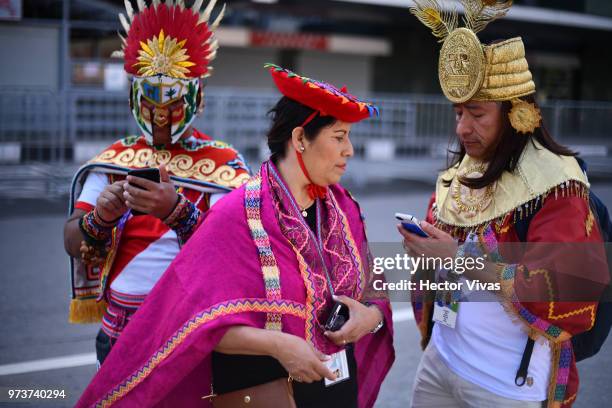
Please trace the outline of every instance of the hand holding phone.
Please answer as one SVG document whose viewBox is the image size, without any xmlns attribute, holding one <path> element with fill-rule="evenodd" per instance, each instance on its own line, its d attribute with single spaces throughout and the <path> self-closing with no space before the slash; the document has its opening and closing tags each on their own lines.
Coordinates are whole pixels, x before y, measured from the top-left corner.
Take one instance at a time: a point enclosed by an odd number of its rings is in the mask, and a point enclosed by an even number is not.
<svg viewBox="0 0 612 408">
<path fill-rule="evenodd" d="M 345 323 L 349 320 L 349 311 L 348 307 L 344 304 L 340 302 L 336 301 L 333 306 L 330 314 L 325 325 L 325 329 L 328 331 L 333 332 L 340 330 Z"/>
<path fill-rule="evenodd" d="M 142 178 L 156 183 L 160 183 L 160 173 L 159 169 L 155 168 L 145 168 L 143 169 L 138 169 L 130 170 L 127 175 L 130 176 Z M 132 209 L 132 215 L 136 216 L 143 215 L 145 213 Z M 139 189 L 144 190 L 144 188 L 134 183 L 129 185 Z"/>
<path fill-rule="evenodd" d="M 420 226 L 420 221 L 415 217 L 411 215 L 402 213 L 395 213 L 395 218 L 401 221 L 403 228 L 409 232 L 417 235 L 424 238 L 428 238 L 429 236 Z"/>
</svg>

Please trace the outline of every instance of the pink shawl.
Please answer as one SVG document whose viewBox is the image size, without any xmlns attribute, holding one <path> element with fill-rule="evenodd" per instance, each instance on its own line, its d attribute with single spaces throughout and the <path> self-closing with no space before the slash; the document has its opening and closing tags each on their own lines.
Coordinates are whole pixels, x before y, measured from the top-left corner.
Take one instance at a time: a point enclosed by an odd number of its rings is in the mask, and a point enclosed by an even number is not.
<svg viewBox="0 0 612 408">
<path fill-rule="evenodd" d="M 317 320 L 321 297 L 316 296 L 321 287 L 321 264 L 309 260 L 308 248 L 300 248 L 304 255 L 296 251 L 296 245 L 315 245 L 300 240 L 301 227 L 291 221 L 291 197 L 282 180 L 273 178 L 274 166 L 264 163 L 260 172 L 242 187 L 229 194 L 209 211 L 203 225 L 187 243 L 135 315 L 99 371 L 83 394 L 77 406 L 209 406 L 201 397 L 211 393 L 211 352 L 230 326 L 239 325 L 279 330 L 305 338 L 320 349 L 332 352 L 336 348 L 320 335 Z M 337 185 L 329 188 L 322 209 L 326 214 L 323 230 L 324 259 L 329 268 L 337 294 L 346 294 L 363 301 L 369 274 L 366 235 L 358 206 L 345 189 Z M 354 345 L 358 368 L 359 406 L 364 408 L 373 406 L 382 382 L 394 361 L 391 312 L 387 299 L 376 298 L 370 301 L 380 306 L 385 315 L 385 327 L 374 335 L 367 335 Z M 353 276 L 360 276 L 352 286 L 338 281 L 340 276 L 347 277 L 352 264 L 359 264 L 365 269 L 352 271 Z M 291 240 L 287 238 L 288 229 L 294 231 Z"/>
</svg>

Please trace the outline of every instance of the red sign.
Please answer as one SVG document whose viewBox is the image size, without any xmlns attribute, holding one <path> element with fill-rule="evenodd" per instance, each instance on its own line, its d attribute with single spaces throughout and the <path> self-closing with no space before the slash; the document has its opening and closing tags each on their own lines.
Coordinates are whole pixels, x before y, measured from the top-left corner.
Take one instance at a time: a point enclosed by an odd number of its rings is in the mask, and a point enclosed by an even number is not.
<svg viewBox="0 0 612 408">
<path fill-rule="evenodd" d="M 295 33 L 285 33 L 263 32 L 252 31 L 250 35 L 250 46 L 267 47 L 314 50 L 327 50 L 328 46 L 328 39 L 326 35 Z"/>
</svg>

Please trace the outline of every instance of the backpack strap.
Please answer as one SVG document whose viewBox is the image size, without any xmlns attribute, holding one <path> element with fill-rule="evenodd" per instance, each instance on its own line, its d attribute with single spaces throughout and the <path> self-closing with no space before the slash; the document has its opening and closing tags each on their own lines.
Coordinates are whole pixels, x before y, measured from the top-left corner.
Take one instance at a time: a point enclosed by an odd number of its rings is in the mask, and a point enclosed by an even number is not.
<svg viewBox="0 0 612 408">
<path fill-rule="evenodd" d="M 521 360 L 520 365 L 516 373 L 515 380 L 515 384 L 521 388 L 526 382 L 529 366 L 535 343 L 534 340 L 528 337 Z M 529 225 L 537 209 L 525 217 L 518 220 L 514 225 L 517 236 L 521 242 L 526 242 Z"/>
<path fill-rule="evenodd" d="M 526 381 L 528 373 L 528 369 L 533 351 L 534 345 L 535 344 L 534 339 L 528 338 L 525 347 L 519 368 L 517 371 L 515 379 L 515 384 L 520 387 L 524 385 Z"/>
<path fill-rule="evenodd" d="M 528 337 L 525 346 L 521 361 L 515 377 L 515 384 L 521 388 L 526 382 L 529 366 L 535 343 L 534 340 Z M 530 223 L 534 216 L 541 207 L 541 200 L 539 206 L 535 208 L 533 212 L 531 212 L 526 216 L 516 221 L 514 225 L 515 231 L 520 242 L 526 242 Z"/>
</svg>

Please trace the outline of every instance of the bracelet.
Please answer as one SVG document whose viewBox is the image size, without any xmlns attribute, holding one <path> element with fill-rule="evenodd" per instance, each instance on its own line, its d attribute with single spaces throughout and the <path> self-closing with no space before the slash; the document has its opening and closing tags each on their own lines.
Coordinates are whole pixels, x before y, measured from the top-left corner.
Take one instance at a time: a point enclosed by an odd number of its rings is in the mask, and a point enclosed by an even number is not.
<svg viewBox="0 0 612 408">
<path fill-rule="evenodd" d="M 374 306 L 381 312 L 382 317 L 381 321 L 377 324 L 377 326 L 373 328 L 370 332 L 372 334 L 374 334 L 378 332 L 384 325 L 385 317 L 384 319 L 384 314 L 376 304 L 370 302 L 366 302 L 364 303 L 367 307 Z"/>
<path fill-rule="evenodd" d="M 107 242 L 111 237 L 113 229 L 120 219 L 119 218 L 110 222 L 104 220 L 100 217 L 96 208 L 83 215 L 79 223 L 79 226 L 86 239 L 91 243 Z"/>
<path fill-rule="evenodd" d="M 183 194 L 177 193 L 177 198 L 176 203 L 173 209 L 167 217 L 162 220 L 165 224 L 172 228 L 177 222 L 181 218 L 185 217 L 185 213 L 189 210 L 188 207 L 188 203 L 190 203 L 184 196 Z"/>
<path fill-rule="evenodd" d="M 176 232 L 178 239 L 181 244 L 185 243 L 197 226 L 201 211 L 190 201 L 182 194 L 179 193 L 177 203 L 173 211 L 162 221 Z"/>
<path fill-rule="evenodd" d="M 384 317 L 375 328 L 370 331 L 371 334 L 374 334 L 378 332 L 384 325 Z"/>
<path fill-rule="evenodd" d="M 110 221 L 105 221 L 99 214 L 99 213 L 96 206 L 93 210 L 93 214 L 95 222 L 103 227 L 114 227 L 119 222 L 122 217 L 122 216 L 119 217 L 114 220 Z"/>
</svg>

